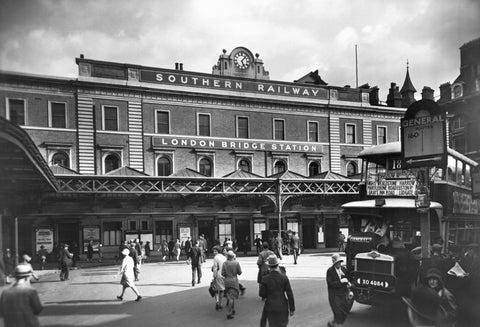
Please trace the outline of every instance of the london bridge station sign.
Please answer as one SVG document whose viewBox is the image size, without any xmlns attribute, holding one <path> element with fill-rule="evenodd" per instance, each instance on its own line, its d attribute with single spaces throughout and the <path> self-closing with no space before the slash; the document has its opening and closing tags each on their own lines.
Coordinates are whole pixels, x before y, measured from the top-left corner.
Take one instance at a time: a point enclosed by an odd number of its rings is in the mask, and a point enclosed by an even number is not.
<svg viewBox="0 0 480 327">
<path fill-rule="evenodd" d="M 254 151 L 266 151 L 290 153 L 299 152 L 318 154 L 323 153 L 323 145 L 318 143 L 272 141 L 266 140 L 227 139 L 211 139 L 196 137 L 184 137 L 164 136 L 158 137 L 153 135 L 152 140 L 152 148 L 173 147 L 183 147 L 199 149 L 220 149 L 231 150 Z"/>
<path fill-rule="evenodd" d="M 160 71 L 140 70 L 140 81 L 151 83 L 180 85 L 193 87 L 225 90 L 245 92 L 263 93 L 264 94 L 288 96 L 323 99 L 328 99 L 328 90 L 316 87 L 309 87 L 298 85 L 262 82 L 245 80 L 231 79 L 220 77 L 210 77 L 198 75 L 193 75 L 185 73 L 162 72 Z"/>
</svg>

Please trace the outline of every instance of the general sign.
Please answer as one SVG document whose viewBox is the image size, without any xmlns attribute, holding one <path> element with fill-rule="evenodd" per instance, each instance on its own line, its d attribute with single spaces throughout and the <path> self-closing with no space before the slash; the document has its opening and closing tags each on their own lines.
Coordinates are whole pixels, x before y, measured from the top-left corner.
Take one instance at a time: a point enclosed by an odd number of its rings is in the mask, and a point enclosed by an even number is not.
<svg viewBox="0 0 480 327">
<path fill-rule="evenodd" d="M 441 113 L 438 109 L 438 105 L 432 100 L 420 100 L 410 106 L 401 122 L 402 154 L 402 168 L 405 169 L 420 167 L 436 166 L 444 164 L 446 160 L 446 120 L 445 113 Z"/>
</svg>

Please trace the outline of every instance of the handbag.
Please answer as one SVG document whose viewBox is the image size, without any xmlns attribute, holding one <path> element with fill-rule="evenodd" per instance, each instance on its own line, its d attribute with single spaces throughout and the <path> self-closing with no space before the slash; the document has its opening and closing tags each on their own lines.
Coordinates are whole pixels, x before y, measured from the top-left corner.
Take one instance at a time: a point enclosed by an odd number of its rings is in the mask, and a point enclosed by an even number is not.
<svg viewBox="0 0 480 327">
<path fill-rule="evenodd" d="M 211 281 L 211 282 L 208 290 L 212 298 L 213 296 L 214 298 L 216 291 L 217 293 L 217 289 L 216 284 L 214 280 Z"/>
</svg>

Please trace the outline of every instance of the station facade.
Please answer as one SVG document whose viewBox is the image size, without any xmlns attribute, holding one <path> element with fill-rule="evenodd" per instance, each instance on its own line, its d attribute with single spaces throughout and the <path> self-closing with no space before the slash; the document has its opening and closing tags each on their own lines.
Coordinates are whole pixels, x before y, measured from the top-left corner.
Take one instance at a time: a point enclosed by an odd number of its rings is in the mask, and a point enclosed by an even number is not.
<svg viewBox="0 0 480 327">
<path fill-rule="evenodd" d="M 198 192 L 187 181 L 224 180 L 234 184 L 238 181 L 268 182 L 322 180 L 356 181 L 362 168 L 357 153 L 370 146 L 399 140 L 400 122 L 409 103 L 402 103 L 400 93 L 393 83 L 387 106 L 378 102 L 378 89 L 365 85 L 357 88 L 330 86 L 314 71 L 293 82 L 271 81 L 260 56 L 243 47 L 236 47 L 229 54 L 224 50 L 210 74 L 186 71 L 181 63 L 175 64 L 175 70 L 88 59 L 82 55 L 76 59 L 78 77 L 72 79 L 4 71 L 0 73 L 0 116 L 24 129 L 55 176 L 65 185 L 76 185 L 64 192 L 46 192 L 20 205 L 2 204 L 3 246 L 11 246 L 15 227 L 18 231 L 19 251 L 35 252 L 42 243 L 50 248 L 59 243 L 77 243 L 80 254 L 89 240 L 103 244 L 104 252 L 117 252 L 119 243 L 134 238 L 151 242 L 156 250 L 162 240 L 194 238 L 204 233 L 210 244 L 230 238 L 253 249 L 253 239 L 266 230 L 285 230 L 298 231 L 305 248 L 337 247 L 338 229 L 347 225 L 340 209 L 341 204 L 356 199 L 356 194 L 308 194 L 302 193 L 276 200 L 271 194 L 229 194 Z M 153 184 L 158 180 L 165 181 L 178 192 L 152 192 L 122 187 L 136 179 Z M 105 188 L 90 187 L 89 178 L 104 181 Z M 408 73 L 402 92 L 408 94 L 411 83 Z M 278 206 L 283 207 L 278 220 Z"/>
</svg>

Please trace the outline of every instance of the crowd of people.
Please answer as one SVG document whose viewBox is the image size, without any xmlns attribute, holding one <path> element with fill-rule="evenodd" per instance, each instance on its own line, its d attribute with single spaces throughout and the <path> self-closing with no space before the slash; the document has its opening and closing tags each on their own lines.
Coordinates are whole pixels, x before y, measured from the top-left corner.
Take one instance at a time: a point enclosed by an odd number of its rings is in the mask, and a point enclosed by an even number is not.
<svg viewBox="0 0 480 327">
<path fill-rule="evenodd" d="M 412 285 L 411 293 L 403 298 L 406 305 L 408 317 L 412 326 L 449 326 L 454 327 L 473 326 L 472 323 L 480 321 L 480 268 L 479 245 L 473 244 L 459 248 L 451 247 L 449 253 L 443 254 L 444 244 L 435 243 L 431 247 L 431 257 L 419 259 L 421 261 L 416 284 Z M 280 265 L 282 254 L 274 240 L 272 247 L 268 242 L 260 242 L 261 247 L 257 251 L 257 273 L 258 295 L 264 303 L 259 326 L 287 326 L 289 319 L 295 312 L 295 302 L 292 288 L 284 266 Z M 43 308 L 35 289 L 30 286 L 30 279 L 39 279 L 31 264 L 32 258 L 27 254 L 23 254 L 17 267 L 10 249 L 6 249 L 0 267 L 12 287 L 4 291 L 0 299 L 0 316 L 4 316 L 5 326 L 30 325 L 35 326 L 38 321 L 36 317 Z M 241 283 L 242 267 L 236 259 L 236 248 L 233 242 L 227 239 L 223 244 L 213 246 L 212 279 L 210 290 L 215 300 L 215 310 L 226 308 L 226 319 L 234 319 L 236 312 L 235 301 L 244 294 L 246 289 Z M 332 264 L 326 274 L 329 304 L 334 318 L 327 323 L 329 327 L 338 327 L 344 325 L 353 303 L 353 295 L 342 258 L 338 252 L 331 256 Z M 138 238 L 125 242 L 120 246 L 118 259 L 122 261 L 117 276 L 120 276 L 121 292 L 116 298 L 122 302 L 126 290 L 130 287 L 136 296 L 136 302 L 143 298 L 135 284 L 139 279 L 140 268 L 150 255 L 150 242 L 143 243 Z M 173 241 L 171 245 L 165 241 L 158 247 L 165 259 L 178 261 L 183 250 L 186 256 L 186 262 L 191 266 L 191 281 L 192 287 L 202 282 L 202 265 L 206 262 L 208 255 L 208 244 L 202 234 L 197 240 Z M 61 244 L 62 248 L 56 251 L 62 281 L 69 279 L 69 271 L 74 255 L 69 249 L 69 244 Z M 294 264 L 297 264 L 300 242 L 296 233 L 292 233 L 290 248 L 294 257 Z M 43 247 L 39 249 L 40 267 L 44 267 L 43 255 L 47 255 Z M 18 309 L 11 311 L 12 302 L 26 314 L 14 314 Z M 87 248 L 87 260 L 92 260 L 91 251 L 91 242 Z M 13 297 L 19 297 L 18 301 L 11 302 Z"/>
</svg>

